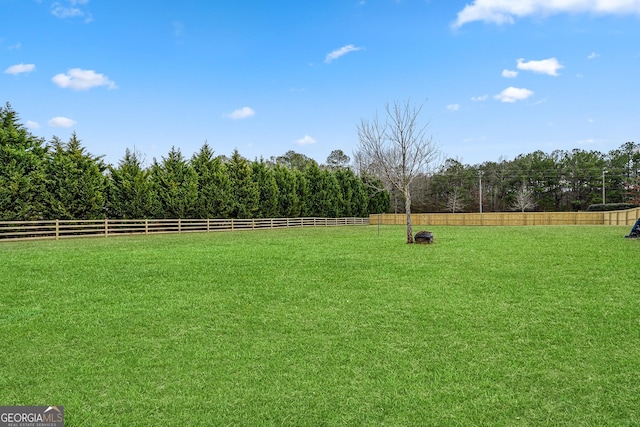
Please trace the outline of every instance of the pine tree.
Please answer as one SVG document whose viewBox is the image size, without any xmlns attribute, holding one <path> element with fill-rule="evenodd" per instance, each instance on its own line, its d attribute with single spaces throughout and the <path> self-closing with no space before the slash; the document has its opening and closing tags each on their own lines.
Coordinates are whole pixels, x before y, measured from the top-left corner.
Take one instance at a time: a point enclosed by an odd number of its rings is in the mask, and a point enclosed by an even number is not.
<svg viewBox="0 0 640 427">
<path fill-rule="evenodd" d="M 322 172 L 316 164 L 313 164 L 305 170 L 304 175 L 308 184 L 308 196 L 306 199 L 306 215 L 309 216 L 319 217 L 323 216 L 325 205 L 325 196 L 323 190 L 323 181 Z"/>
<path fill-rule="evenodd" d="M 337 180 L 339 185 L 342 198 L 343 205 L 341 211 L 341 216 L 349 217 L 354 216 L 353 207 L 353 201 L 354 195 L 353 190 L 352 179 L 354 178 L 353 173 L 349 174 L 350 170 L 348 169 L 338 169 L 334 174 Z"/>
<path fill-rule="evenodd" d="M 323 197 L 322 201 L 321 214 L 320 216 L 337 218 L 344 215 L 344 203 L 339 183 L 334 173 L 324 169 L 321 173 L 322 179 L 322 191 Z"/>
<path fill-rule="evenodd" d="M 156 211 L 156 198 L 151 185 L 150 177 L 150 173 L 148 169 L 143 168 L 138 153 L 126 149 L 125 156 L 120 161 L 117 167 L 110 166 L 109 171 L 109 181 L 107 203 L 107 214 L 109 218 L 128 219 L 140 219 L 153 217 Z"/>
<path fill-rule="evenodd" d="M 99 219 L 105 217 L 105 196 L 107 181 L 103 173 L 106 167 L 101 158 L 94 156 L 87 152 L 74 132 L 66 144 L 55 136 L 51 142 L 52 149 L 47 165 L 46 197 L 47 201 L 47 217 L 51 219 Z"/>
<path fill-rule="evenodd" d="M 226 166 L 231 183 L 232 197 L 232 207 L 230 213 L 232 218 L 254 218 L 258 209 L 259 197 L 259 193 L 257 185 L 253 179 L 251 168 L 246 159 L 242 157 L 236 148 L 233 153 L 229 161 Z"/>
<path fill-rule="evenodd" d="M 252 164 L 252 176 L 258 188 L 259 194 L 258 210 L 255 217 L 262 218 L 273 218 L 283 216 L 279 209 L 278 201 L 279 197 L 279 191 L 274 174 L 272 169 L 268 168 L 265 162 L 261 159 L 260 161 L 254 161 Z"/>
<path fill-rule="evenodd" d="M 311 206 L 309 198 L 310 189 L 309 188 L 309 182 L 306 177 L 304 173 L 297 169 L 292 171 L 296 185 L 296 191 L 298 202 L 299 207 L 298 211 L 298 215 L 303 216 L 311 216 Z"/>
<path fill-rule="evenodd" d="M 278 212 L 284 217 L 290 217 L 288 218 L 298 217 L 301 215 L 299 194 L 298 193 L 298 181 L 293 171 L 287 167 L 282 165 L 276 165 L 274 168 L 274 175 L 276 183 L 278 187 Z"/>
<path fill-rule="evenodd" d="M 338 170 L 335 174 L 341 189 L 344 208 L 343 207 L 342 216 L 352 217 L 363 217 L 368 215 L 367 209 L 368 197 L 366 189 L 361 179 L 356 176 L 351 169 L 347 168 Z"/>
<path fill-rule="evenodd" d="M 161 163 L 154 159 L 151 171 L 151 177 L 152 187 L 157 197 L 159 207 L 158 216 L 164 218 L 170 218 L 174 219 L 183 218 L 192 218 L 194 214 L 194 208 L 196 204 L 198 185 L 196 172 L 187 162 L 182 155 L 179 149 L 172 147 L 167 157 L 163 157 Z"/>
<path fill-rule="evenodd" d="M 365 217 L 369 215 L 368 206 L 368 195 L 367 190 L 365 185 L 361 179 L 351 172 L 353 178 L 351 182 L 352 182 L 352 212 L 353 216 L 358 217 Z"/>
<path fill-rule="evenodd" d="M 220 157 L 214 157 L 214 153 L 206 142 L 197 153 L 191 158 L 191 165 L 197 174 L 198 190 L 197 199 L 195 205 L 195 216 L 201 218 L 228 218 L 232 207 L 232 201 L 231 197 L 232 193 L 230 180 L 225 167 Z"/>
<path fill-rule="evenodd" d="M 383 187 L 383 183 L 379 180 L 373 177 L 364 175 L 361 179 L 364 187 L 368 192 L 367 214 L 376 214 L 389 212 L 391 207 L 390 198 L 390 193 L 385 190 L 379 190 Z"/>
<path fill-rule="evenodd" d="M 45 182 L 46 150 L 43 139 L 38 138 L 29 133 L 26 128 L 19 123 L 19 117 L 8 102 L 5 107 L 0 107 L 0 220 L 16 221 L 21 220 L 35 220 L 43 218 L 45 206 Z"/>
</svg>

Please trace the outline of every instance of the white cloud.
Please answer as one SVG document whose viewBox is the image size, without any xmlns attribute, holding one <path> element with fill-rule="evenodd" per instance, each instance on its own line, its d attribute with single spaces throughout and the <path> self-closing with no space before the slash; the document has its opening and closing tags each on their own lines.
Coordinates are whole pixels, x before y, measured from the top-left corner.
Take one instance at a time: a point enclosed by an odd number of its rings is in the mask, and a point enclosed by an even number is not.
<svg viewBox="0 0 640 427">
<path fill-rule="evenodd" d="M 52 127 L 55 127 L 66 128 L 74 126 L 77 122 L 69 118 L 65 117 L 57 116 L 59 117 L 55 117 L 48 121 L 48 125 Z"/>
<path fill-rule="evenodd" d="M 27 120 L 25 124 L 25 127 L 29 129 L 37 129 L 41 127 L 40 124 L 34 121 Z"/>
<path fill-rule="evenodd" d="M 70 88 L 76 90 L 87 90 L 94 87 L 105 86 L 109 89 L 116 89 L 117 85 L 106 76 L 103 74 L 99 74 L 92 70 L 85 70 L 78 68 L 69 69 L 66 74 L 58 74 L 53 77 L 52 80 L 55 84 L 62 88 Z"/>
<path fill-rule="evenodd" d="M 227 115 L 227 117 L 231 118 L 232 119 L 243 119 L 251 117 L 255 115 L 255 111 L 252 108 L 248 107 L 245 107 L 238 109 Z"/>
<path fill-rule="evenodd" d="M 507 103 L 513 103 L 517 101 L 524 100 L 528 98 L 533 95 L 533 91 L 523 88 L 508 87 L 499 94 L 495 95 L 494 98 L 502 102 Z"/>
<path fill-rule="evenodd" d="M 4 72 L 4 73 L 16 75 L 23 73 L 29 73 L 35 70 L 35 68 L 36 68 L 34 64 L 26 64 L 20 63 L 22 64 L 18 64 L 8 67 Z"/>
<path fill-rule="evenodd" d="M 460 107 L 460 105 L 458 104 L 451 104 L 446 106 L 447 110 L 452 111 L 459 111 Z"/>
<path fill-rule="evenodd" d="M 543 16 L 564 13 L 622 14 L 640 14 L 640 1 L 635 0 L 507 0 L 474 0 L 472 4 L 468 4 L 457 14 L 457 18 L 453 25 L 454 28 L 458 28 L 470 22 L 481 21 L 500 25 L 505 24 L 513 24 L 516 18 L 522 18 L 528 16 Z"/>
<path fill-rule="evenodd" d="M 295 143 L 302 146 L 314 144 L 317 142 L 314 138 L 308 135 L 305 135 L 304 137 L 295 141 Z"/>
<path fill-rule="evenodd" d="M 344 46 L 339 49 L 335 50 L 328 54 L 327 55 L 324 62 L 329 63 L 341 57 L 342 56 L 351 52 L 362 50 L 362 48 L 361 47 L 357 47 L 352 44 L 351 44 Z"/>
<path fill-rule="evenodd" d="M 589 55 L 588 55 L 587 59 L 591 60 L 596 58 L 600 56 L 600 55 L 594 52 L 593 52 Z"/>
<path fill-rule="evenodd" d="M 502 72 L 502 76 L 506 78 L 513 78 L 517 77 L 519 73 L 517 71 L 505 69 Z"/>
<path fill-rule="evenodd" d="M 72 7 L 64 6 L 57 2 L 52 4 L 51 9 L 51 13 L 58 18 L 63 19 L 73 17 L 80 17 L 84 16 L 84 12 L 78 8 Z"/>
<path fill-rule="evenodd" d="M 81 8 L 81 7 L 89 3 L 89 0 L 68 0 L 61 2 L 56 1 L 51 4 L 51 13 L 56 17 L 61 19 L 74 18 L 83 18 L 86 23 L 93 21 L 92 14 Z"/>
<path fill-rule="evenodd" d="M 471 98 L 472 101 L 475 102 L 479 102 L 486 101 L 488 99 L 488 95 L 483 95 L 481 96 L 476 96 Z"/>
<path fill-rule="evenodd" d="M 545 74 L 553 76 L 558 76 L 558 70 L 564 68 L 564 66 L 560 64 L 556 58 L 551 58 L 543 60 L 535 61 L 531 61 L 525 62 L 522 58 L 517 60 L 517 68 L 521 70 L 530 71 L 536 73 Z"/>
</svg>

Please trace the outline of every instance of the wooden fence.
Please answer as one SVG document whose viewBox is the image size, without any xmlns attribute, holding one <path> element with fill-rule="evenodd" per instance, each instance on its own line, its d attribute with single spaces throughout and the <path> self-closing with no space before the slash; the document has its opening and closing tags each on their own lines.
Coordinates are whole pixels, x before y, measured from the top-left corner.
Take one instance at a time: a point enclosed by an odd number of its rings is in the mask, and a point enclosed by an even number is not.
<svg viewBox="0 0 640 427">
<path fill-rule="evenodd" d="M 51 239 L 59 239 L 75 237 L 87 237 L 141 234 L 204 232 L 327 226 L 370 225 L 406 225 L 406 214 L 373 214 L 368 218 L 320 218 L 316 217 L 296 218 L 242 219 L 158 219 L 136 220 L 60 220 L 38 221 L 0 221 L 0 240 Z M 632 226 L 640 216 L 640 207 L 630 210 L 606 212 L 526 212 L 452 213 L 411 214 L 413 225 L 490 226 L 541 225 L 617 225 Z"/>
<path fill-rule="evenodd" d="M 632 226 L 640 216 L 640 208 L 630 209 L 631 210 L 603 212 L 501 212 L 475 213 L 422 213 L 412 214 L 412 225 L 441 225 L 464 226 L 506 226 L 539 225 L 619 225 Z M 406 214 L 374 214 L 370 216 L 370 225 L 399 225 L 406 224 Z"/>
<path fill-rule="evenodd" d="M 121 235 L 142 234 L 175 233 L 229 231 L 302 227 L 364 225 L 369 225 L 369 218 L 327 218 L 307 217 L 303 218 L 236 219 L 157 219 L 135 220 L 67 220 L 31 221 L 0 221 L 0 240 L 51 239 L 59 239 L 75 237 L 91 237 L 101 236 L 105 237 Z"/>
</svg>

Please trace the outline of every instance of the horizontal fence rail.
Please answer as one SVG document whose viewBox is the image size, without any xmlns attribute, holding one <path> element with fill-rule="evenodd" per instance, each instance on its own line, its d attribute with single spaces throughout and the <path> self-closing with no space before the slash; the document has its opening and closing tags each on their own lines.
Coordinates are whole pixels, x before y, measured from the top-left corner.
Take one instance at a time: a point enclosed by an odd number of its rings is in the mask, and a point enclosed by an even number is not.
<svg viewBox="0 0 640 427">
<path fill-rule="evenodd" d="M 0 221 L 0 240 L 55 239 L 85 237 L 110 236 L 140 234 L 178 233 L 252 230 L 263 229 L 306 227 L 325 227 L 359 225 L 369 225 L 369 218 L 331 218 L 305 217 L 301 218 L 236 219 L 157 219 L 135 220 L 67 220 L 23 221 Z"/>
<path fill-rule="evenodd" d="M 630 209 L 631 210 L 601 212 L 499 212 L 477 213 L 417 213 L 411 215 L 413 225 L 441 225 L 464 226 L 512 226 L 535 225 L 619 225 L 632 226 L 640 216 L 640 208 Z M 406 214 L 371 214 L 370 219 L 370 225 L 399 225 L 406 224 Z"/>
</svg>

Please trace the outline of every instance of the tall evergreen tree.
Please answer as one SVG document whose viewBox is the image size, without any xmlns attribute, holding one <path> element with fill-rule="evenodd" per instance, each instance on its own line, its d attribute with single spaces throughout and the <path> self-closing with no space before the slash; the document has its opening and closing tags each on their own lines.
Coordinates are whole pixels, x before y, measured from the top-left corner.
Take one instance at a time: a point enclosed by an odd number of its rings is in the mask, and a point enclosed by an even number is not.
<svg viewBox="0 0 640 427">
<path fill-rule="evenodd" d="M 323 186 L 323 179 L 321 171 L 316 164 L 313 164 L 305 170 L 304 175 L 308 184 L 308 195 L 306 199 L 306 215 L 309 216 L 322 217 L 325 207 L 325 196 Z"/>
<path fill-rule="evenodd" d="M 252 163 L 252 177 L 258 188 L 259 196 L 258 209 L 256 213 L 256 217 L 263 218 L 272 218 L 282 216 L 279 210 L 278 200 L 279 198 L 279 191 L 272 168 L 267 167 L 265 161 L 261 159 Z"/>
<path fill-rule="evenodd" d="M 120 161 L 117 167 L 109 166 L 109 181 L 107 203 L 107 214 L 110 218 L 129 219 L 140 219 L 153 217 L 157 210 L 157 199 L 151 184 L 149 169 L 144 168 L 137 153 L 126 149 L 125 155 Z"/>
<path fill-rule="evenodd" d="M 382 190 L 384 184 L 374 176 L 364 175 L 361 178 L 368 195 L 367 214 L 377 214 L 390 212 L 391 205 L 390 198 L 390 192 Z"/>
<path fill-rule="evenodd" d="M 212 150 L 206 142 L 201 148 L 199 152 L 194 155 L 191 160 L 191 164 L 197 175 L 197 197 L 194 213 L 196 217 L 203 218 L 227 218 L 232 208 L 232 193 L 231 182 L 224 165 L 220 157 L 215 157 Z"/>
<path fill-rule="evenodd" d="M 0 220 L 35 220 L 43 218 L 45 206 L 45 184 L 46 150 L 43 139 L 38 138 L 29 133 L 25 127 L 20 124 L 18 115 L 8 102 L 5 107 L 0 107 Z"/>
<path fill-rule="evenodd" d="M 193 217 L 198 191 L 197 175 L 195 171 L 184 158 L 179 149 L 172 147 L 167 157 L 163 157 L 161 163 L 154 159 L 151 171 L 151 177 L 152 187 L 157 197 L 159 208 L 158 216 L 164 218 L 189 218 Z"/>
<path fill-rule="evenodd" d="M 324 205 L 321 212 L 321 216 L 335 218 L 340 217 L 345 215 L 344 212 L 346 205 L 343 199 L 341 188 L 335 174 L 328 170 L 324 170 L 321 172 L 322 178 L 322 189 L 324 196 Z"/>
<path fill-rule="evenodd" d="M 339 186 L 340 192 L 342 197 L 342 201 L 341 216 L 350 217 L 354 216 L 353 211 L 353 187 L 351 181 L 353 174 L 349 175 L 350 170 L 346 169 L 338 169 L 334 174 Z"/>
<path fill-rule="evenodd" d="M 309 198 L 310 191 L 309 186 L 309 182 L 305 174 L 301 170 L 295 169 L 292 171 L 295 182 L 296 191 L 298 202 L 298 215 L 303 216 L 311 216 L 311 206 Z"/>
<path fill-rule="evenodd" d="M 51 141 L 52 149 L 47 166 L 47 217 L 54 219 L 99 219 L 105 217 L 105 193 L 107 182 L 104 172 L 106 167 L 101 158 L 87 152 L 74 132 L 66 144 L 56 137 Z"/>
<path fill-rule="evenodd" d="M 232 198 L 232 207 L 230 213 L 232 218 L 253 218 L 258 210 L 259 196 L 258 186 L 252 177 L 252 170 L 247 160 L 240 155 L 237 149 L 235 149 L 229 161 L 226 165 L 231 184 Z"/>
<path fill-rule="evenodd" d="M 298 217 L 301 215 L 300 206 L 300 201 L 298 191 L 298 181 L 294 172 L 286 166 L 280 165 L 276 165 L 274 168 L 274 175 L 278 189 L 278 212 L 284 217 Z"/>
<path fill-rule="evenodd" d="M 317 164 L 312 164 L 305 170 L 304 175 L 308 183 L 307 212 L 309 216 L 326 217 L 337 217 L 341 215 L 342 207 L 342 198 L 339 184 L 334 174 L 327 170 L 320 170 Z"/>
<path fill-rule="evenodd" d="M 364 217 L 368 214 L 367 209 L 368 197 L 366 189 L 361 179 L 356 176 L 350 168 L 346 168 L 337 171 L 335 174 L 341 188 L 344 207 L 342 212 L 342 216 Z"/>
</svg>

